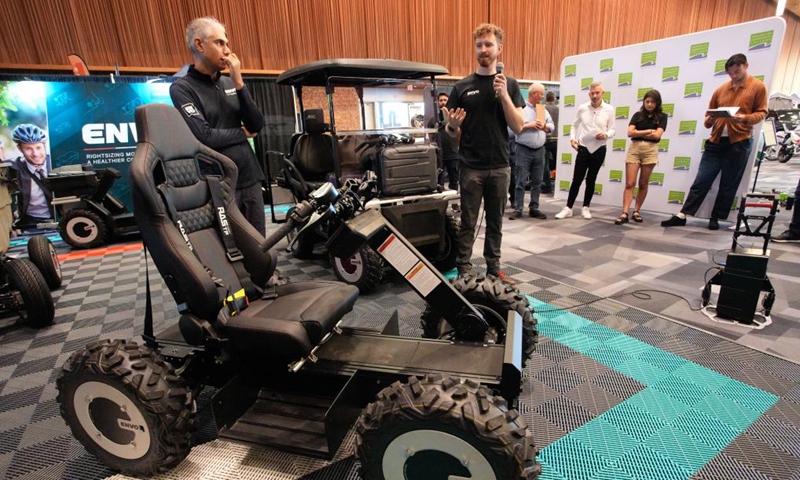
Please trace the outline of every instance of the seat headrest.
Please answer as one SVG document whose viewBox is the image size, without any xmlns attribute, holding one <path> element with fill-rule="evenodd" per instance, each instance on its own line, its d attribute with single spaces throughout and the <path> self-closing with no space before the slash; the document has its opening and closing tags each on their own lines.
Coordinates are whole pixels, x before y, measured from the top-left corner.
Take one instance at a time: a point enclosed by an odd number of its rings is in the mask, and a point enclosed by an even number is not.
<svg viewBox="0 0 800 480">
<path fill-rule="evenodd" d="M 322 109 L 308 109 L 304 111 L 304 117 L 305 133 L 312 134 L 319 134 L 325 132 L 324 115 Z"/>
<path fill-rule="evenodd" d="M 138 142 L 150 143 L 154 146 L 162 159 L 166 161 L 177 159 L 193 158 L 200 149 L 200 143 L 193 134 L 184 120 L 181 116 L 181 112 L 173 106 L 164 104 L 149 104 L 135 108 L 135 119 L 138 138 Z"/>
</svg>

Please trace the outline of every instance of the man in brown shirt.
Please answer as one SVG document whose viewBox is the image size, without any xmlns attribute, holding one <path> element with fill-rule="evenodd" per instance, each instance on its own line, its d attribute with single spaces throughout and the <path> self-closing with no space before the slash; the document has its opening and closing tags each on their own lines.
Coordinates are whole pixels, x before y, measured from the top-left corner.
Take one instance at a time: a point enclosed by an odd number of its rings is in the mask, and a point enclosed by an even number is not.
<svg viewBox="0 0 800 480">
<path fill-rule="evenodd" d="M 732 56 L 726 62 L 726 71 L 731 80 L 715 90 L 709 104 L 709 109 L 716 109 L 722 107 L 740 107 L 735 115 L 729 118 L 722 118 L 717 115 L 705 114 L 704 127 L 712 129 L 700 162 L 698 173 L 691 187 L 680 213 L 661 223 L 662 227 L 682 226 L 686 224 L 686 215 L 694 215 L 702 204 L 717 175 L 721 174 L 718 191 L 708 226 L 709 230 L 717 230 L 719 226 L 718 219 L 727 220 L 735 195 L 744 173 L 753 141 L 752 136 L 752 127 L 765 119 L 767 114 L 767 91 L 764 83 L 747 73 L 748 65 L 746 56 L 740 53 Z"/>
</svg>

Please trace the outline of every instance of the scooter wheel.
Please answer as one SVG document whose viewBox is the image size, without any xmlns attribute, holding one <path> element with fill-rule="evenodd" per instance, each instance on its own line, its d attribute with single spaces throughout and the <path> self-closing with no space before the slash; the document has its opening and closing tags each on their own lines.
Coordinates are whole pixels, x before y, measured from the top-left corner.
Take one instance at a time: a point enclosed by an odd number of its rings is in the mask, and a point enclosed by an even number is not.
<svg viewBox="0 0 800 480">
<path fill-rule="evenodd" d="M 54 319 L 54 302 L 46 281 L 40 272 L 33 263 L 26 259 L 18 259 L 10 258 L 2 265 L 11 284 L 19 293 L 22 299 L 22 305 L 18 305 L 18 310 L 28 326 L 35 328 L 41 328 L 52 324 Z"/>
<path fill-rule="evenodd" d="M 32 263 L 38 268 L 45 280 L 50 290 L 58 289 L 62 283 L 62 272 L 59 260 L 55 250 L 52 244 L 48 238 L 42 235 L 36 235 L 31 237 L 27 244 L 28 256 Z"/>
<path fill-rule="evenodd" d="M 354 254 L 348 258 L 336 257 L 330 253 L 330 261 L 335 273 L 336 277 L 341 281 L 357 287 L 362 295 L 371 292 L 380 282 L 383 274 L 383 263 L 380 257 L 374 250 L 367 246 L 363 246 Z"/>
<path fill-rule="evenodd" d="M 191 390 L 158 353 L 146 346 L 123 340 L 106 340 L 88 345 L 85 349 L 74 352 L 63 366 L 57 382 L 58 396 L 61 414 L 75 437 L 90 452 L 108 467 L 133 477 L 147 477 L 170 469 L 178 465 L 190 452 L 194 430 L 195 404 Z"/>
<path fill-rule="evenodd" d="M 75 249 L 82 249 L 98 247 L 106 244 L 108 235 L 108 227 L 101 217 L 92 211 L 83 209 L 72 209 L 64 213 L 59 222 L 58 229 L 60 235 L 65 242 Z"/>
<path fill-rule="evenodd" d="M 375 402 L 368 405 L 356 424 L 356 455 L 361 464 L 363 478 L 382 480 L 400 478 L 416 480 L 455 478 L 478 478 L 484 480 L 534 480 L 541 472 L 541 466 L 536 460 L 537 451 L 533 441 L 533 436 L 523 416 L 515 409 L 509 409 L 506 401 L 475 381 L 429 375 L 424 378 L 410 377 L 407 383 L 396 382 L 378 393 Z"/>
</svg>

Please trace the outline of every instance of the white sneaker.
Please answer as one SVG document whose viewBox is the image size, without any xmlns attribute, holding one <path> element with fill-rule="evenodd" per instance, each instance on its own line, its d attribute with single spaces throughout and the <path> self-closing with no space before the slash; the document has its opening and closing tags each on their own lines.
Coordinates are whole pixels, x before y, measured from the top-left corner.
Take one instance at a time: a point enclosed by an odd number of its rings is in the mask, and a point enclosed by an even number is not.
<svg viewBox="0 0 800 480">
<path fill-rule="evenodd" d="M 592 217 L 589 207 L 582 207 L 582 217 L 585 219 L 591 219 Z"/>
<path fill-rule="evenodd" d="M 562 219 L 572 217 L 573 215 L 572 209 L 568 207 L 564 207 L 561 212 L 555 215 L 556 220 L 557 219 Z"/>
</svg>

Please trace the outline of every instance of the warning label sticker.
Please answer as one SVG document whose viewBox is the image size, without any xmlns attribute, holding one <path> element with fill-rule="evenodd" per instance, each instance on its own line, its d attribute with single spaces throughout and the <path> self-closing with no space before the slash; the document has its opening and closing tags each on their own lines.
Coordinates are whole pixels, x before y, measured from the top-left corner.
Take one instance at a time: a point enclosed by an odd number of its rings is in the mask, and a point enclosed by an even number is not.
<svg viewBox="0 0 800 480">
<path fill-rule="evenodd" d="M 379 253 L 399 272 L 404 275 L 412 269 L 418 260 L 411 250 L 407 247 L 392 233 L 381 245 L 378 249 Z"/>
<path fill-rule="evenodd" d="M 433 272 L 420 261 L 413 269 L 404 276 L 413 287 L 419 291 L 421 295 L 425 297 L 429 295 L 440 281 Z"/>
</svg>

